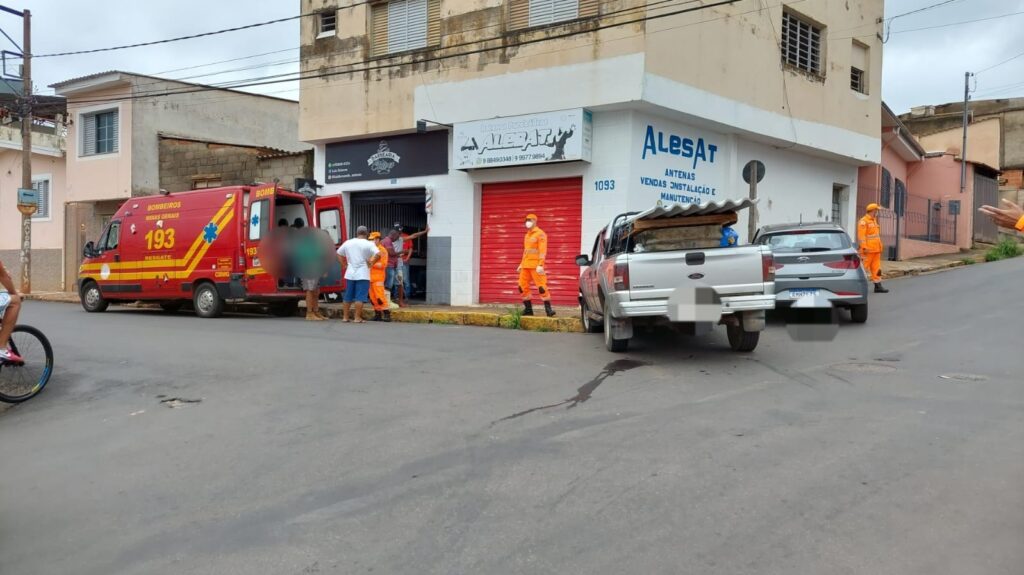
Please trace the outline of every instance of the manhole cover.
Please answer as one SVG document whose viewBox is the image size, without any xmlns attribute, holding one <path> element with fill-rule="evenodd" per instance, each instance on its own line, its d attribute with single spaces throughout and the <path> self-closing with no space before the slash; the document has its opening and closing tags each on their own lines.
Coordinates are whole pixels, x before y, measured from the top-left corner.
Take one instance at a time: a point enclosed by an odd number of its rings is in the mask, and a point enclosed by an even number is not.
<svg viewBox="0 0 1024 575">
<path fill-rule="evenodd" d="M 846 363 L 833 365 L 832 369 L 843 372 L 854 373 L 884 374 L 897 372 L 898 368 L 889 365 L 885 365 L 870 363 Z"/>
<path fill-rule="evenodd" d="M 945 374 L 938 376 L 943 379 L 948 379 L 962 381 L 978 382 L 982 381 L 986 381 L 988 378 L 982 375 L 972 374 L 955 373 L 951 374 Z"/>
</svg>

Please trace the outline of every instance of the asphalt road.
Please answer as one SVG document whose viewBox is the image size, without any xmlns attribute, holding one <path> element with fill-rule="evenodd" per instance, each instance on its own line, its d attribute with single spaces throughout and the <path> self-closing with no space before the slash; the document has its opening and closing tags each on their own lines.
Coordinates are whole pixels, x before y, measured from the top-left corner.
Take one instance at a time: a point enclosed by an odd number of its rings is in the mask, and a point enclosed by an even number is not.
<svg viewBox="0 0 1024 575">
<path fill-rule="evenodd" d="M 1021 357 L 1023 259 L 889 282 L 893 293 L 873 297 L 868 325 L 845 324 L 834 343 L 794 343 L 778 325 L 768 330 L 754 355 L 729 352 L 723 331 L 704 338 L 649 337 L 625 357 L 605 353 L 600 337 L 447 326 L 322 323 L 245 316 L 212 320 L 131 309 L 90 316 L 72 305 L 28 303 L 23 320 L 48 332 L 57 350 L 58 371 L 43 395 L 0 415 L 0 574 L 116 574 L 487 573 L 901 574 L 1019 574 L 1024 572 L 1024 361 Z M 173 397 L 198 403 L 160 403 Z"/>
</svg>

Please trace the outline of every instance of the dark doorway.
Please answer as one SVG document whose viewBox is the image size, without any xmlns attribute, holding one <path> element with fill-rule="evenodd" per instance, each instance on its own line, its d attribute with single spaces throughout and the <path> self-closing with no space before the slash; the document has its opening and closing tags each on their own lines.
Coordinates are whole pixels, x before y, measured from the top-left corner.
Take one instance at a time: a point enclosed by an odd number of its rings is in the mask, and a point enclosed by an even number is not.
<svg viewBox="0 0 1024 575">
<path fill-rule="evenodd" d="M 397 221 L 403 226 L 403 233 L 410 234 L 426 229 L 427 217 L 425 206 L 425 189 L 415 190 L 360 192 L 350 193 L 350 233 L 354 234 L 355 229 L 360 225 L 365 226 L 371 231 L 380 231 L 384 236 Z M 423 300 L 426 295 L 426 269 L 428 236 L 423 236 L 413 242 L 413 253 L 408 263 L 411 280 L 412 293 L 407 295 L 408 299 Z"/>
</svg>

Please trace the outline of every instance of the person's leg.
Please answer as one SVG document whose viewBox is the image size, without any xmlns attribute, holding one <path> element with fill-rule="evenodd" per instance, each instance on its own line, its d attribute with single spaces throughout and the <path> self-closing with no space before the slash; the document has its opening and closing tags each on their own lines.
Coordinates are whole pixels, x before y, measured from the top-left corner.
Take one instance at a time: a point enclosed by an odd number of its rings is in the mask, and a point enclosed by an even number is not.
<svg viewBox="0 0 1024 575">
<path fill-rule="evenodd" d="M 403 269 L 403 291 L 402 300 L 400 304 L 401 307 L 405 307 L 406 303 L 406 298 L 410 298 L 412 294 L 411 275 L 409 266 L 405 266 Z"/>
<path fill-rule="evenodd" d="M 530 282 L 531 270 L 525 269 L 521 269 L 518 281 L 518 289 L 523 301 L 524 310 L 523 315 L 533 315 L 532 304 L 532 296 Z"/>
<path fill-rule="evenodd" d="M 355 293 L 355 281 L 351 280 L 345 280 L 345 289 L 343 299 L 343 316 L 342 320 L 346 322 L 350 321 L 350 313 L 351 305 L 354 299 Z"/>
<path fill-rule="evenodd" d="M 395 284 L 396 272 L 396 268 L 388 267 L 386 270 L 385 283 L 384 285 L 386 290 L 390 293 L 393 300 L 397 299 L 397 292 Z"/>
<path fill-rule="evenodd" d="M 20 296 L 12 296 L 5 294 L 5 299 L 9 298 L 6 308 L 3 312 L 2 324 L 0 322 L 0 349 L 7 349 L 9 342 L 10 336 L 17 322 L 20 311 L 21 301 Z"/>
<path fill-rule="evenodd" d="M 537 287 L 544 306 L 546 315 L 552 318 L 555 314 L 551 306 L 551 296 L 548 290 L 547 283 L 547 277 L 546 273 L 542 274 L 535 271 L 537 270 L 532 270 L 531 278 Z"/>
<path fill-rule="evenodd" d="M 360 280 L 355 282 L 355 318 L 352 320 L 357 323 L 361 323 L 365 321 L 363 318 L 362 314 L 365 303 L 368 298 L 369 284 L 369 280 Z"/>
</svg>

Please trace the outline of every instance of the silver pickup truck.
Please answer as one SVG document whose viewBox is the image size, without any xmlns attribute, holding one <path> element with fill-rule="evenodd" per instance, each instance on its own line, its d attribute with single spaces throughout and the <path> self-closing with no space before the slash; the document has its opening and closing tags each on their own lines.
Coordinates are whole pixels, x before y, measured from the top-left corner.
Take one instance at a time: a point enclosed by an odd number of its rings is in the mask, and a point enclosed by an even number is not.
<svg viewBox="0 0 1024 575">
<path fill-rule="evenodd" d="M 775 308 L 774 263 L 771 249 L 761 245 L 720 246 L 722 225 L 736 223 L 736 212 L 754 205 L 751 200 L 731 201 L 717 203 L 658 206 L 641 213 L 630 213 L 619 215 L 598 234 L 591 254 L 578 255 L 575 262 L 584 269 L 579 282 L 579 300 L 584 328 L 591 333 L 603 331 L 607 350 L 615 352 L 626 351 L 635 326 L 668 324 L 695 335 L 711 332 L 716 324 L 724 324 L 732 350 L 746 352 L 754 350 L 765 327 L 765 312 Z"/>
</svg>

